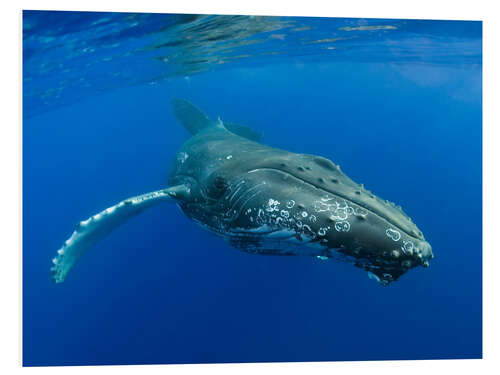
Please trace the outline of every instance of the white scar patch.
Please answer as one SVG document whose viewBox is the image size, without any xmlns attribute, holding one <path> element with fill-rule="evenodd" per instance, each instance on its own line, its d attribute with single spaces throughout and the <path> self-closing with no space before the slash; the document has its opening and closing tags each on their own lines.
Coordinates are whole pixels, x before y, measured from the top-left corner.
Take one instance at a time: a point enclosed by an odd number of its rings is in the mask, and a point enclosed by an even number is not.
<svg viewBox="0 0 500 375">
<path fill-rule="evenodd" d="M 394 241 L 396 241 L 396 242 L 400 240 L 401 236 L 400 232 L 394 229 L 390 228 L 389 227 L 386 231 L 386 235 Z"/>
</svg>

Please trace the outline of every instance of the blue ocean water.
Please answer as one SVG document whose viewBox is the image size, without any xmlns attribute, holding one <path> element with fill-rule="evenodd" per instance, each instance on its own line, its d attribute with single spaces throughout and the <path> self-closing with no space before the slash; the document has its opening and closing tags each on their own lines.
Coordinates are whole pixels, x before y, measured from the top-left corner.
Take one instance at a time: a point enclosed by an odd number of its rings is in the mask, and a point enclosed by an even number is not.
<svg viewBox="0 0 500 375">
<path fill-rule="evenodd" d="M 217 16 L 24 11 L 23 18 L 23 360 L 24 366 L 123 364 L 482 358 L 482 27 L 480 22 L 364 19 Z M 428 268 L 416 267 L 386 288 L 379 285 L 350 264 L 304 257 L 274 257 L 242 253 L 190 221 L 174 205 L 160 205 L 135 217 L 88 251 L 61 285 L 50 281 L 51 260 L 78 222 L 127 197 L 166 187 L 170 162 L 189 134 L 173 116 L 169 102 L 175 97 L 187 98 L 215 118 L 243 123 L 263 132 L 263 143 L 291 151 L 321 155 L 339 163 L 347 175 L 380 196 L 402 205 L 432 246 L 435 257 Z"/>
</svg>

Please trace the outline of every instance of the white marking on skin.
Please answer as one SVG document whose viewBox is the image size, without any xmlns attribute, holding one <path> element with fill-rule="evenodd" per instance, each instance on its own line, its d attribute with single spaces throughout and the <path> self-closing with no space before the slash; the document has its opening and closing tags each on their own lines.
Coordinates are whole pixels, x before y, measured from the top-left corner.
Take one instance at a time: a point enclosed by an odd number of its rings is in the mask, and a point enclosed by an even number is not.
<svg viewBox="0 0 500 375">
<path fill-rule="evenodd" d="M 245 200 L 243 204 L 239 207 L 244 207 L 251 198 L 248 198 L 249 196 L 254 197 L 256 193 L 257 194 L 261 192 L 262 191 L 258 190 L 264 183 L 262 182 L 258 184 L 254 186 L 253 186 L 245 191 L 244 193 L 240 195 L 234 204 L 235 207 L 243 198 Z M 254 194 L 250 194 L 255 190 L 257 190 L 258 191 Z"/>
<path fill-rule="evenodd" d="M 231 230 L 231 233 L 237 234 L 241 234 L 243 235 L 247 233 L 262 233 L 271 232 L 275 229 L 267 224 L 264 224 L 260 226 L 255 228 L 235 228 Z"/>
<path fill-rule="evenodd" d="M 245 207 L 246 204 L 257 195 L 261 193 L 260 189 L 259 191 L 258 189 L 257 191 L 246 198 L 246 199 L 241 205 L 241 207 Z M 239 198 L 235 203 L 235 205 L 239 203 Z M 247 192 L 245 194 L 249 192 L 247 190 Z M 254 211 L 256 210 L 254 207 Z M 250 192 L 250 189 L 249 190 Z"/>
<path fill-rule="evenodd" d="M 401 235 L 398 231 L 391 228 L 388 228 L 386 231 L 386 235 L 394 241 L 399 241 L 401 237 Z"/>
<path fill-rule="evenodd" d="M 232 158 L 234 156 L 230 155 L 229 155 L 225 158 L 228 160 Z"/>
<path fill-rule="evenodd" d="M 325 195 L 325 196 L 321 198 L 321 201 L 326 202 L 330 201 L 335 199 L 335 198 L 329 195 Z"/>
<path fill-rule="evenodd" d="M 291 201 L 288 201 L 286 205 L 288 209 L 289 208 L 290 209 L 294 207 L 295 203 L 295 201 L 293 200 L 289 200 Z"/>
<path fill-rule="evenodd" d="M 189 156 L 187 153 L 183 152 L 179 152 L 177 156 L 177 160 L 182 164 L 186 161 Z"/>
<path fill-rule="evenodd" d="M 346 201 L 346 200 L 343 199 L 341 202 L 343 203 L 342 207 L 338 202 L 338 207 L 341 209 L 347 209 L 349 207 Z"/>
<path fill-rule="evenodd" d="M 339 220 L 346 220 L 348 218 L 348 214 L 346 208 L 338 208 L 335 212 L 336 215 L 335 215 L 338 219 Z"/>
<path fill-rule="evenodd" d="M 304 233 L 298 233 L 295 235 L 298 235 L 304 244 L 310 243 L 312 240 L 312 238 L 308 236 L 304 235 Z"/>
<path fill-rule="evenodd" d="M 308 225 L 304 224 L 302 227 L 303 233 L 307 236 L 312 238 L 313 239 L 317 238 L 316 237 L 316 235 Z"/>
<path fill-rule="evenodd" d="M 279 208 L 280 202 L 277 200 L 270 198 L 268 202 L 267 203 L 266 207 L 266 211 L 271 212 L 275 211 L 279 211 Z"/>
<path fill-rule="evenodd" d="M 316 213 L 325 212 L 329 210 L 329 205 L 327 205 L 321 202 L 315 202 L 313 206 L 314 209 Z"/>
<path fill-rule="evenodd" d="M 363 217 L 367 216 L 368 212 L 360 208 L 356 208 L 355 211 L 356 214 L 359 215 L 363 216 Z"/>
<path fill-rule="evenodd" d="M 409 241 L 404 241 L 403 239 L 403 244 L 401 247 L 402 251 L 406 254 L 411 255 L 413 252 L 414 245 L 413 242 Z"/>
<path fill-rule="evenodd" d="M 245 199 L 243 203 L 239 206 L 242 208 L 254 197 L 262 191 L 258 188 L 266 183 L 262 182 L 250 188 L 245 192 L 239 196 L 237 200 L 233 203 L 233 207 L 236 207 L 241 200 Z M 256 190 L 256 192 L 252 194 L 251 193 L 255 190 Z"/>
<path fill-rule="evenodd" d="M 348 232 L 350 229 L 350 223 L 346 221 L 339 221 L 335 223 L 335 229 L 340 232 Z"/>
<path fill-rule="evenodd" d="M 226 197 L 226 200 L 229 199 L 229 202 L 232 202 L 233 199 L 240 190 L 242 186 L 241 185 L 246 181 L 243 181 L 241 182 L 236 185 L 237 189 L 229 196 Z"/>
</svg>

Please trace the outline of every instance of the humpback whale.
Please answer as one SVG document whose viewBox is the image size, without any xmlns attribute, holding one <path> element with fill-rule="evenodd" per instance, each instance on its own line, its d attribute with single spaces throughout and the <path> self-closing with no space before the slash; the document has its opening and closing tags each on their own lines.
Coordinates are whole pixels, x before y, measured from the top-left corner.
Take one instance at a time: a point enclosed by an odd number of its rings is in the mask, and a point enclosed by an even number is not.
<svg viewBox="0 0 500 375">
<path fill-rule="evenodd" d="M 163 202 L 175 203 L 193 221 L 224 239 L 232 246 L 247 253 L 277 255 L 308 255 L 323 260 L 336 259 L 348 262 L 365 271 L 382 285 L 388 285 L 409 270 L 418 266 L 428 267 L 433 254 L 431 247 L 417 227 L 399 206 L 382 199 L 351 179 L 332 161 L 320 156 L 294 153 L 260 144 L 260 133 L 239 124 L 212 119 L 187 100 L 173 98 L 172 109 L 177 119 L 193 136 L 182 145 L 173 160 L 166 188 L 126 199 L 77 224 L 71 236 L 58 251 L 51 268 L 52 280 L 58 283 L 64 281 L 68 273 L 80 257 L 91 247 L 127 220 L 148 208 Z"/>
</svg>

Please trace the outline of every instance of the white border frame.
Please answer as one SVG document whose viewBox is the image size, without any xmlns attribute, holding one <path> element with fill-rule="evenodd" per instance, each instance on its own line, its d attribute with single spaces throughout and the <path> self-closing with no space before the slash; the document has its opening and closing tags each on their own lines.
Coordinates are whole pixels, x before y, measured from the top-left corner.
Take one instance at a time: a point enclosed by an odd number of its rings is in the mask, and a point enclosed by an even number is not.
<svg viewBox="0 0 500 375">
<path fill-rule="evenodd" d="M 57 0 L 32 1 L 20 0 L 2 6 L 1 36 L 3 49 L 2 58 L 2 117 L 1 134 L 2 208 L 0 226 L 4 242 L 2 252 L 2 270 L 0 278 L 2 304 L 0 310 L 0 367 L 3 373 L 13 374 L 19 371 L 34 371 L 42 373 L 86 373 L 90 370 L 96 373 L 107 373 L 117 371 L 128 373 L 142 372 L 155 373 L 183 373 L 201 372 L 211 374 L 253 373 L 257 371 L 273 371 L 329 373 L 335 371 L 364 374 L 416 374 L 454 371 L 471 373 L 477 371 L 483 373 L 499 366 L 497 342 L 499 335 L 498 272 L 495 265 L 500 264 L 500 251 L 495 244 L 495 227 L 499 210 L 498 158 L 499 126 L 497 89 L 500 85 L 497 71 L 500 66 L 498 50 L 498 14 L 493 1 L 423 0 L 409 2 L 392 0 L 351 0 L 341 2 L 310 0 L 293 3 L 289 0 L 283 1 L 248 0 L 241 2 L 226 0 L 181 0 L 161 3 L 151 0 L 134 1 L 130 0 L 74 0 L 70 2 Z M 137 12 L 235 14 L 350 17 L 473 20 L 483 20 L 483 146 L 483 218 L 483 309 L 483 360 L 386 361 L 372 362 L 269 363 L 261 364 L 111 366 L 73 367 L 21 368 L 21 311 L 22 181 L 22 134 L 21 51 L 22 9 L 117 11 Z"/>
</svg>

